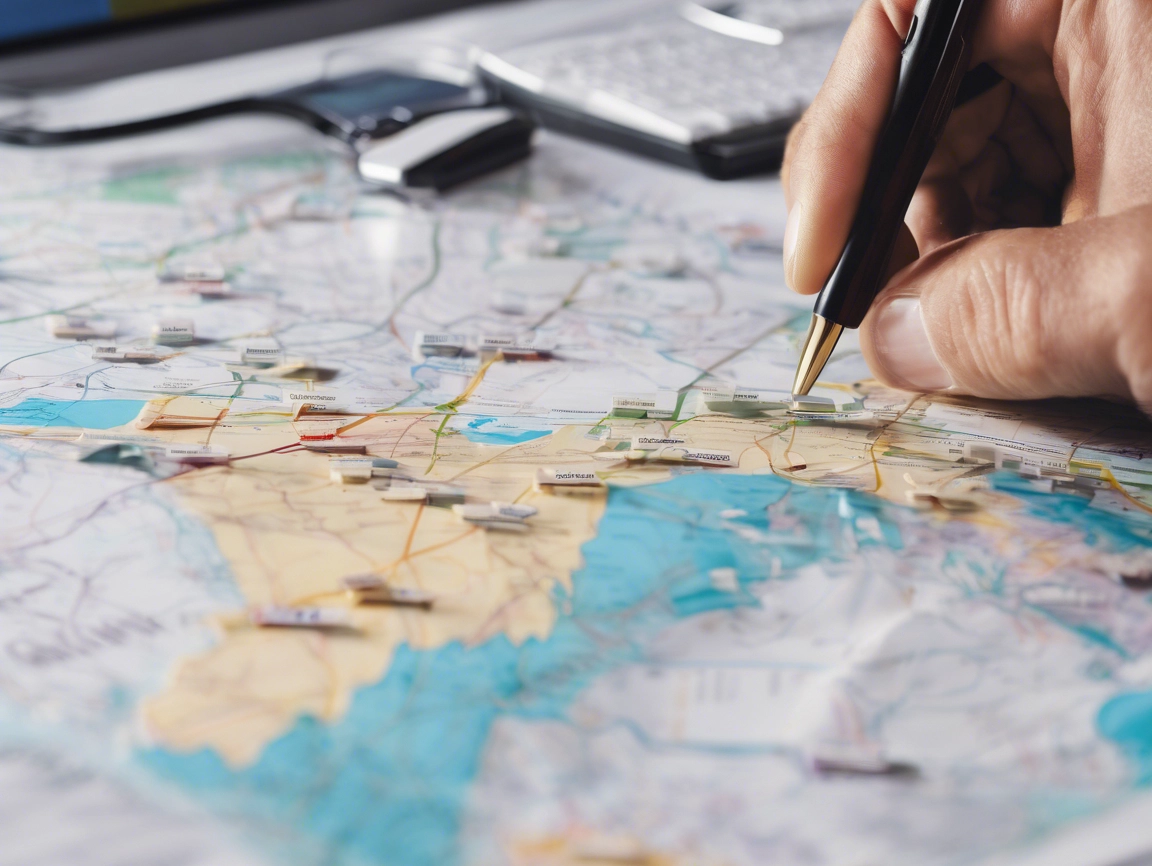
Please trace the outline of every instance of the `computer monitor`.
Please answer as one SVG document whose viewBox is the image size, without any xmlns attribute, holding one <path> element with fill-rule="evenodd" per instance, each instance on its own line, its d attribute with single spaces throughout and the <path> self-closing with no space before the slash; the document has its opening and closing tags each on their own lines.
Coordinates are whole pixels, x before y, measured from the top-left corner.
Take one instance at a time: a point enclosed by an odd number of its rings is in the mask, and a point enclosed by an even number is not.
<svg viewBox="0 0 1152 866">
<path fill-rule="evenodd" d="M 68 87 L 159 68 L 190 63 L 367 28 L 474 4 L 486 0 L 0 0 L 0 89 L 29 91 Z"/>
</svg>

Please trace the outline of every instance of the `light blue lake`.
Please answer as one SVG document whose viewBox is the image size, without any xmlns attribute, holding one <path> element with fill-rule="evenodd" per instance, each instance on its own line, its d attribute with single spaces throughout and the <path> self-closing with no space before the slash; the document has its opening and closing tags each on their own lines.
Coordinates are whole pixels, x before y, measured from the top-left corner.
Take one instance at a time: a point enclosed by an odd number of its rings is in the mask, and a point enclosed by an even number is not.
<svg viewBox="0 0 1152 866">
<path fill-rule="evenodd" d="M 130 400 L 92 400 L 60 401 L 31 398 L 14 406 L 0 409 L 0 425 L 47 427 L 74 427 L 92 429 L 107 429 L 129 423 L 136 417 L 145 405 L 144 401 Z"/>
</svg>

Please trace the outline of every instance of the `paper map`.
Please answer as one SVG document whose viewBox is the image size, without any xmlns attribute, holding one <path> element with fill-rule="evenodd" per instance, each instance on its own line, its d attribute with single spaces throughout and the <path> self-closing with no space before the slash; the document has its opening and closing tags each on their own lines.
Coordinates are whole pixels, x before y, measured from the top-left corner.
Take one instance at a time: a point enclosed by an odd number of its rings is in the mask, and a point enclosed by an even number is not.
<svg viewBox="0 0 1152 866">
<path fill-rule="evenodd" d="M 1029 852 L 1138 798 L 1152 771 L 1152 435 L 1136 412 L 1100 403 L 992 404 L 887 391 L 872 381 L 850 338 L 838 350 L 804 412 L 786 400 L 810 306 L 781 285 L 779 187 L 772 181 L 724 186 L 548 136 L 530 161 L 439 199 L 403 200 L 359 190 L 345 159 L 304 136 L 203 150 L 203 131 L 134 157 L 129 150 L 4 154 L 0 220 L 0 863 L 573 864 L 958 864 Z M 357 604 L 342 581 L 365 576 L 433 600 L 426 605 Z M 260 627 L 251 611 L 317 609 L 337 627 Z M 468 522 L 452 504 L 527 505 L 525 520 Z M 535 482 L 560 473 L 606 483 L 574 492 Z"/>
</svg>

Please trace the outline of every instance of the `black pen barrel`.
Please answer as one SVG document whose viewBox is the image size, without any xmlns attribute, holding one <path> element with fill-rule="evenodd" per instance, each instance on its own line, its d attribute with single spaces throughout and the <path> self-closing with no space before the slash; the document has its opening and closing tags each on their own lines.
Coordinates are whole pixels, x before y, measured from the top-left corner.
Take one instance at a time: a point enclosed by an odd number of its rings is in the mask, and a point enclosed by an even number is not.
<svg viewBox="0 0 1152 866">
<path fill-rule="evenodd" d="M 887 121 L 876 144 L 858 209 L 840 259 L 816 301 L 814 313 L 847 328 L 858 328 L 885 281 L 892 253 L 911 199 L 950 114 L 969 62 L 971 26 L 974 22 L 979 0 L 920 0 L 903 54 L 898 81 Z"/>
</svg>

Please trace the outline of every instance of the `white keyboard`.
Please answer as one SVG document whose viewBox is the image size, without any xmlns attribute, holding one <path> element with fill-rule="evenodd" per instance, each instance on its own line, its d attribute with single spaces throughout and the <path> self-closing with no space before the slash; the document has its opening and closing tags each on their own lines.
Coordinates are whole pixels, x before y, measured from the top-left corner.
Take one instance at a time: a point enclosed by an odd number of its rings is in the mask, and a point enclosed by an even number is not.
<svg viewBox="0 0 1152 866">
<path fill-rule="evenodd" d="M 832 62 L 858 0 L 761 0 L 739 4 L 738 18 L 694 4 L 682 6 L 681 13 L 639 23 L 624 30 L 552 40 L 481 58 L 480 65 L 490 75 L 550 100 L 622 126 L 683 145 L 757 125 L 795 119 L 814 98 Z"/>
</svg>

